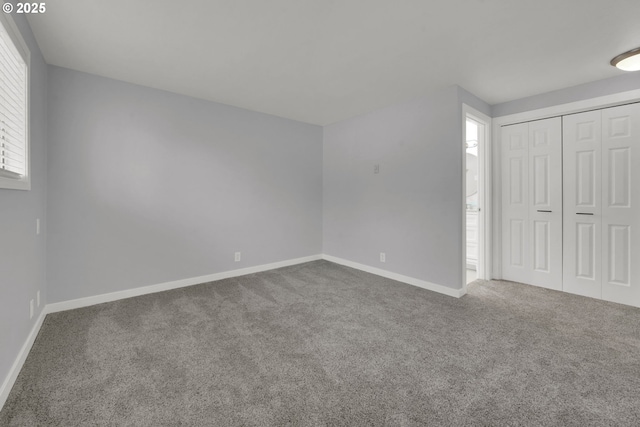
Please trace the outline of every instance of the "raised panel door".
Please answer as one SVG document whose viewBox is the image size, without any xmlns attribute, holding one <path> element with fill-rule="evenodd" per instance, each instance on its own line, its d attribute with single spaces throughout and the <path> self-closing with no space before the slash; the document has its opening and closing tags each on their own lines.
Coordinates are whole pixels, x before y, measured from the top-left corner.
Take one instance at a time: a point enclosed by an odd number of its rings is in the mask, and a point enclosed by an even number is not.
<svg viewBox="0 0 640 427">
<path fill-rule="evenodd" d="M 508 280 L 529 283 L 531 266 L 529 259 L 528 231 L 529 223 L 528 215 L 529 183 L 528 171 L 529 167 L 528 156 L 528 123 L 504 126 L 501 133 L 502 175 L 502 251 L 503 279 Z"/>
<path fill-rule="evenodd" d="M 602 110 L 602 270 L 602 298 L 609 301 L 640 306 L 640 172 L 640 103 L 610 108 Z"/>
<path fill-rule="evenodd" d="M 563 197 L 564 201 L 563 218 L 563 291 L 596 298 L 601 298 L 602 289 L 601 282 L 601 229 L 602 219 L 601 188 L 601 111 L 593 111 L 563 117 Z"/>
<path fill-rule="evenodd" d="M 528 123 L 529 143 L 529 215 L 528 240 L 531 270 L 531 274 L 528 282 L 535 285 L 558 290 L 562 289 L 562 160 L 562 143 L 561 118 L 557 117 Z"/>
</svg>

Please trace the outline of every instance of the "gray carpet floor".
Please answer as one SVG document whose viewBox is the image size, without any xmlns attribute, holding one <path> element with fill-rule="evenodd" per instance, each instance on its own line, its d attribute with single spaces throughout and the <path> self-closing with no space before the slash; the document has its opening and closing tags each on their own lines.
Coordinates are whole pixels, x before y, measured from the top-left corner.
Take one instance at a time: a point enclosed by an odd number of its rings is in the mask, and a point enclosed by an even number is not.
<svg viewBox="0 0 640 427">
<path fill-rule="evenodd" d="M 0 415 L 0 426 L 65 426 L 88 425 L 138 426 L 286 426 L 541 425 L 583 426 L 598 425 L 640 425 L 640 310 L 633 308 L 507 282 L 473 282 L 466 297 L 455 299 L 324 261 L 316 262 L 48 315 L 33 348 Z"/>
</svg>

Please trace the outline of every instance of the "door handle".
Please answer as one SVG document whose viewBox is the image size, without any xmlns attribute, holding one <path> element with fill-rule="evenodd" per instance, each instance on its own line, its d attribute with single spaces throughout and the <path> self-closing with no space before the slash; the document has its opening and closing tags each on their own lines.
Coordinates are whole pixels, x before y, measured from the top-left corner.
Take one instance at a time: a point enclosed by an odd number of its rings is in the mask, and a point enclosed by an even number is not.
<svg viewBox="0 0 640 427">
<path fill-rule="evenodd" d="M 595 215 L 592 213 L 575 213 L 578 215 Z"/>
<path fill-rule="evenodd" d="M 537 212 L 549 213 L 553 212 L 550 210 L 537 210 Z"/>
</svg>

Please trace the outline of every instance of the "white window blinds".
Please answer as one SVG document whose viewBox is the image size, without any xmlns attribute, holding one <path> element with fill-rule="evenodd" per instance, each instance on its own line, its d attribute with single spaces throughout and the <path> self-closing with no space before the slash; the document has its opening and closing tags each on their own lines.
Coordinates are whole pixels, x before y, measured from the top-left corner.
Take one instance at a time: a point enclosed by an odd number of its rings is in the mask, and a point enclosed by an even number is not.
<svg viewBox="0 0 640 427">
<path fill-rule="evenodd" d="M 0 177 L 18 179 L 25 177 L 27 172 L 27 66 L 8 34 L 6 29 L 0 22 Z"/>
</svg>

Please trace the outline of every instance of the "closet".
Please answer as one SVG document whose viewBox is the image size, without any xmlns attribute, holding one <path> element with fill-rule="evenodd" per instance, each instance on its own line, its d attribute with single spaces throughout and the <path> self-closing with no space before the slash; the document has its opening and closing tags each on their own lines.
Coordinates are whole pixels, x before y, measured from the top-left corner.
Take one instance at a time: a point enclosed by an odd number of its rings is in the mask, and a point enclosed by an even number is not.
<svg viewBox="0 0 640 427">
<path fill-rule="evenodd" d="M 632 104 L 518 124 L 504 126 L 501 133 L 502 221 L 502 272 L 505 279 L 636 306 L 640 304 L 640 103 Z"/>
</svg>

